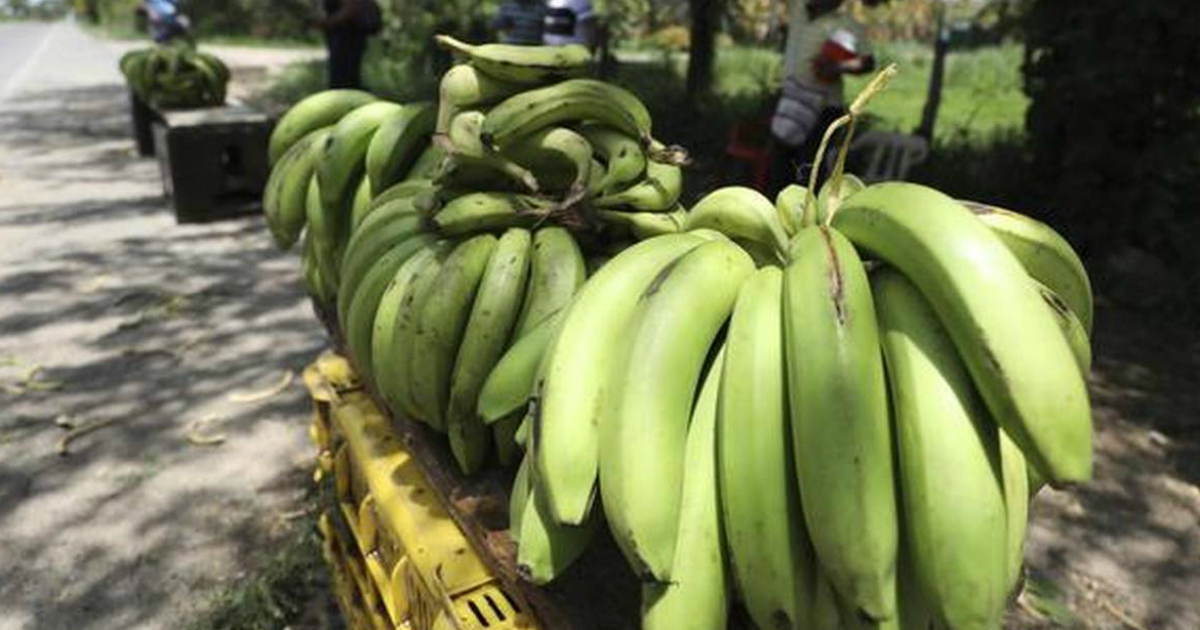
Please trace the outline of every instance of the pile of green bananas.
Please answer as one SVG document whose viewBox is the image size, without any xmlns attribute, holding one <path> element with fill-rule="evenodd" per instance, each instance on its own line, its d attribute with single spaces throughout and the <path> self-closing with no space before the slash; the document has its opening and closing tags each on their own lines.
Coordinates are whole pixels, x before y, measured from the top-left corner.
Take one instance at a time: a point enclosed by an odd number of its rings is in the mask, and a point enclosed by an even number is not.
<svg viewBox="0 0 1200 630">
<path fill-rule="evenodd" d="M 120 57 L 119 66 L 133 92 L 146 103 L 158 109 L 179 109 L 222 105 L 225 101 L 227 84 L 230 78 L 230 72 L 226 65 L 214 55 L 200 51 L 185 43 L 176 43 L 131 51 Z"/>
<path fill-rule="evenodd" d="M 302 239 L 305 276 L 311 295 L 334 311 L 353 362 L 397 414 L 419 420 L 444 433 L 463 472 L 472 473 L 484 466 L 493 444 L 502 462 L 518 457 L 513 434 L 524 413 L 524 394 L 513 411 L 489 427 L 475 411 L 479 390 L 503 351 L 524 337 L 546 338 L 554 318 L 603 258 L 634 238 L 681 230 L 682 150 L 653 140 L 648 110 L 634 95 L 617 86 L 584 77 L 592 58 L 584 47 L 472 46 L 444 36 L 438 40 L 464 58 L 441 78 L 438 102 L 393 103 L 356 90 L 330 90 L 303 99 L 280 119 L 269 140 L 270 175 L 264 193 L 264 211 L 273 237 L 284 250 Z"/>
<path fill-rule="evenodd" d="M 443 75 L 438 103 L 392 104 L 360 91 L 328 91 L 304 99 L 282 118 L 269 143 L 273 169 L 263 201 L 271 233 L 285 250 L 302 239 L 307 289 L 336 316 L 352 361 L 393 412 L 443 432 L 464 473 L 484 467 L 493 449 L 502 465 L 520 461 L 510 496 L 510 525 L 523 577 L 542 585 L 562 575 L 605 523 L 643 586 L 644 629 L 723 629 L 735 593 L 758 628 L 995 629 L 1020 579 L 1028 500 L 1045 483 L 1068 484 L 1089 478 L 1091 419 L 1084 378 L 1090 364 L 1091 288 L 1080 259 L 1054 230 L 1021 214 L 953 199 L 931 188 L 905 183 L 865 184 L 840 172 L 816 192 L 792 185 L 773 200 L 742 186 L 714 190 L 688 210 L 679 205 L 683 151 L 655 141 L 644 105 L 620 87 L 584 78 L 589 56 L 581 47 L 472 46 L 439 37 L 466 60 Z"/>
<path fill-rule="evenodd" d="M 1047 226 L 1018 213 L 953 199 L 928 187 L 901 182 L 867 186 L 845 174 L 813 194 L 792 185 L 773 202 L 748 188 L 714 190 L 687 212 L 683 232 L 649 238 L 615 255 L 582 286 L 535 361 L 525 361 L 528 417 L 517 436 L 527 453 L 511 497 L 522 570 L 537 583 L 553 580 L 581 553 L 602 517 L 643 586 L 643 628 L 725 628 L 729 592 L 737 593 L 758 628 L 998 629 L 1008 598 L 1019 588 L 1028 501 L 1044 483 L 1083 482 L 1091 472 L 1091 413 L 1084 378 L 1090 366 L 1091 289 L 1085 269 L 1066 241 Z M 524 339 L 507 352 L 485 385 L 479 408 L 485 419 L 495 415 L 493 382 L 519 380 L 501 372 L 523 350 Z"/>
</svg>

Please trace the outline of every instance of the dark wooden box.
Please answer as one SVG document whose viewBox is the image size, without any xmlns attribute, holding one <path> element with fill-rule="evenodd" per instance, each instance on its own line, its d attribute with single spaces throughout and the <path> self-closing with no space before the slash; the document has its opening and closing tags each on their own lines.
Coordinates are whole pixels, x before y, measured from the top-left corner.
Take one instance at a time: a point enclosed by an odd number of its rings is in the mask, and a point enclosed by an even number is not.
<svg viewBox="0 0 1200 630">
<path fill-rule="evenodd" d="M 267 146 L 272 124 L 266 115 L 243 106 L 224 106 L 212 108 L 161 112 L 162 121 L 154 124 L 154 142 L 163 179 L 164 194 L 172 199 L 177 221 L 181 223 L 205 222 L 261 211 L 261 196 L 268 174 Z"/>
<path fill-rule="evenodd" d="M 130 89 L 129 94 L 132 130 L 139 156 L 148 157 L 155 155 L 155 150 L 152 126 L 157 121 L 161 121 L 160 115 Z"/>
</svg>

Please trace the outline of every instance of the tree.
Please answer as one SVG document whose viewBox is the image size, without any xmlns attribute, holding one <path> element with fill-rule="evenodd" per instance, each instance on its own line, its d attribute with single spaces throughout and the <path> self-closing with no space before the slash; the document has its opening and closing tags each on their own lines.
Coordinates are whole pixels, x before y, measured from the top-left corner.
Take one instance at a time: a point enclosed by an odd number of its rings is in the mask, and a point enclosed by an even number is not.
<svg viewBox="0 0 1200 630">
<path fill-rule="evenodd" d="M 711 86 L 715 57 L 715 47 L 718 23 L 725 7 L 726 0 L 689 0 L 691 25 L 690 34 L 690 54 L 687 74 L 686 89 L 689 96 L 693 97 L 707 91 Z"/>
<path fill-rule="evenodd" d="M 1034 0 L 1026 16 L 1025 88 L 1031 99 L 1026 124 L 1033 161 L 1031 181 L 1050 208 L 1050 218 L 1070 229 L 1086 253 L 1097 254 L 1129 242 L 1193 272 L 1200 260 L 1190 236 L 1200 227 L 1200 150 L 1200 36 L 1200 15 L 1193 0 L 1158 0 L 1154 2 Z"/>
</svg>

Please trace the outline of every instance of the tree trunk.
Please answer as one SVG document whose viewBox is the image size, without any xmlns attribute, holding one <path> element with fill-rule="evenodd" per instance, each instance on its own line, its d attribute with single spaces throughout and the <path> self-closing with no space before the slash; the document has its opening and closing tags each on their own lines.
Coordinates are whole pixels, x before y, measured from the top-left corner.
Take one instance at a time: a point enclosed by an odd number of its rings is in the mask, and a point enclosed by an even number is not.
<svg viewBox="0 0 1200 630">
<path fill-rule="evenodd" d="M 936 37 L 934 48 L 934 55 L 929 84 L 921 121 L 914 133 L 932 144 L 935 124 L 942 96 L 945 62 L 949 47 L 949 33 L 944 24 L 945 7 L 939 3 L 937 11 Z"/>
<path fill-rule="evenodd" d="M 691 19 L 690 42 L 690 55 L 688 67 L 686 88 L 688 96 L 694 97 L 708 90 L 711 86 L 715 57 L 715 43 L 719 18 L 725 0 L 689 0 Z"/>
<path fill-rule="evenodd" d="M 657 8 L 655 0 L 646 0 L 646 10 L 645 21 L 647 30 L 647 34 L 654 34 L 659 28 L 657 17 Z"/>
</svg>

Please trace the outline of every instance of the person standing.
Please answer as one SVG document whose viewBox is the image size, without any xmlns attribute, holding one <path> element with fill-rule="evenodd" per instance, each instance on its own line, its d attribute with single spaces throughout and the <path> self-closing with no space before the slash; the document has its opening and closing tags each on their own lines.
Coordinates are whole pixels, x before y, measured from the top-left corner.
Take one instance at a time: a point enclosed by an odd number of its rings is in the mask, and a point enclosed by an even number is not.
<svg viewBox="0 0 1200 630">
<path fill-rule="evenodd" d="M 580 44 L 594 51 L 598 43 L 597 17 L 590 0 L 548 0 L 544 25 L 543 44 L 550 45 Z"/>
<path fill-rule="evenodd" d="M 506 0 L 499 8 L 494 25 L 499 34 L 499 38 L 502 43 L 521 45 L 542 45 L 544 24 L 546 17 L 546 6 L 542 0 Z"/>
<path fill-rule="evenodd" d="M 159 44 L 164 44 L 176 38 L 182 38 L 190 40 L 189 25 L 187 17 L 182 15 L 178 7 L 178 0 L 144 0 L 143 6 L 150 28 L 153 41 Z"/>
<path fill-rule="evenodd" d="M 770 124 L 775 156 L 772 183 L 773 191 L 795 182 L 805 183 L 807 173 L 803 167 L 812 162 L 826 128 L 845 112 L 843 76 L 869 73 L 875 69 L 875 60 L 861 24 L 849 17 L 837 13 L 844 0 L 793 0 L 789 20 L 784 60 L 782 92 Z M 883 4 L 888 0 L 863 0 L 867 7 Z"/>
<path fill-rule="evenodd" d="M 317 26 L 324 31 L 328 50 L 328 78 L 329 88 L 345 88 L 362 89 L 361 66 L 369 37 L 382 29 L 382 18 L 379 7 L 374 0 L 323 0 L 324 18 L 317 20 Z"/>
</svg>

